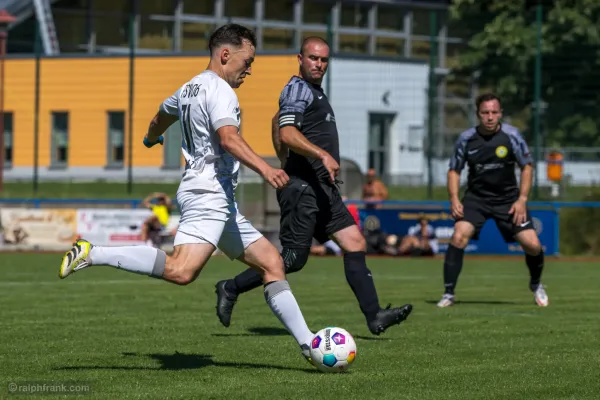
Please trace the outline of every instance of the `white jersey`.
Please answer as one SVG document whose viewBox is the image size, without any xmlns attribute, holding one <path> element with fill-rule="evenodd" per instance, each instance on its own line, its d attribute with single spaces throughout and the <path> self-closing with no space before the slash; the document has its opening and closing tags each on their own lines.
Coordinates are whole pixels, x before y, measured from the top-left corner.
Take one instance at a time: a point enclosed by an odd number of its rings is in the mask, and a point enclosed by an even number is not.
<svg viewBox="0 0 600 400">
<path fill-rule="evenodd" d="M 193 78 L 162 103 L 161 110 L 169 114 L 178 116 L 182 134 L 182 152 L 186 162 L 186 168 L 179 188 L 180 192 L 198 189 L 215 192 L 226 193 L 228 197 L 232 197 L 238 180 L 239 161 L 230 154 L 224 151 L 220 145 L 220 139 L 215 131 L 224 126 L 236 126 L 239 131 L 240 121 L 240 109 L 237 96 L 232 88 L 213 71 L 205 71 Z"/>
</svg>

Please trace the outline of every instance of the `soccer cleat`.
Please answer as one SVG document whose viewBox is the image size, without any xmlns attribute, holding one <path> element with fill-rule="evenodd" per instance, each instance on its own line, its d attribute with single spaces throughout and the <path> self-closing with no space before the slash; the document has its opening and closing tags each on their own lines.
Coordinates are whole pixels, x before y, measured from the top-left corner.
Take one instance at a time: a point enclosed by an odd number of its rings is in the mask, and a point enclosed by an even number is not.
<svg viewBox="0 0 600 400">
<path fill-rule="evenodd" d="M 390 308 L 392 304 L 390 304 L 384 309 L 380 309 L 376 315 L 375 318 L 368 322 L 368 327 L 372 334 L 377 335 L 382 333 L 391 326 L 399 324 L 409 316 L 412 310 L 412 304 L 407 304 L 397 308 Z"/>
<path fill-rule="evenodd" d="M 437 304 L 438 307 L 443 308 L 451 306 L 455 304 L 454 296 L 453 294 L 445 293 L 442 297 L 442 298 Z"/>
<path fill-rule="evenodd" d="M 225 287 L 227 280 L 221 280 L 216 285 L 217 302 L 216 309 L 217 315 L 221 323 L 226 327 L 230 326 L 231 315 L 235 304 L 237 300 L 237 295 L 232 293 L 228 292 Z"/>
<path fill-rule="evenodd" d="M 91 243 L 83 239 L 78 239 L 73 245 L 70 251 L 66 252 L 62 260 L 62 261 L 59 273 L 59 277 L 63 279 L 70 275 L 70 274 L 90 265 L 89 254 L 93 246 Z"/>
<path fill-rule="evenodd" d="M 549 304 L 549 299 L 542 284 L 538 284 L 536 288 L 531 288 L 534 293 L 534 299 L 538 306 L 543 307 L 547 307 Z"/>
<path fill-rule="evenodd" d="M 301 347 L 301 353 L 302 355 L 306 360 L 308 362 L 313 366 L 314 366 L 314 363 L 313 363 L 310 351 L 310 346 L 307 344 L 303 344 Z"/>
</svg>

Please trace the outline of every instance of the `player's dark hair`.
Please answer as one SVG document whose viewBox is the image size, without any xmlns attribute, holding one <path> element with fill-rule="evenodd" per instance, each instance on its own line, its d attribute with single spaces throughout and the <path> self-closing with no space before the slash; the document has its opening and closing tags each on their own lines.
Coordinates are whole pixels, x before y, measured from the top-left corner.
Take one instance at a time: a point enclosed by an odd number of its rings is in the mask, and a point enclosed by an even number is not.
<svg viewBox="0 0 600 400">
<path fill-rule="evenodd" d="M 304 55 L 304 50 L 307 44 L 312 41 L 316 41 L 326 45 L 329 47 L 329 46 L 328 42 L 324 39 L 318 36 L 309 36 L 304 39 L 301 45 L 300 51 L 299 54 Z"/>
<path fill-rule="evenodd" d="M 476 98 L 476 103 L 475 101 L 476 106 L 476 110 L 479 111 L 480 105 L 484 102 L 495 100 L 497 100 L 501 108 L 501 101 L 499 97 L 493 93 L 483 93 Z"/>
<path fill-rule="evenodd" d="M 255 33 L 251 30 L 241 25 L 231 23 L 233 24 L 227 24 L 222 26 L 213 32 L 209 40 L 209 49 L 212 55 L 213 50 L 223 45 L 232 45 L 237 47 L 241 46 L 244 40 L 248 40 L 256 48 L 257 41 Z"/>
</svg>

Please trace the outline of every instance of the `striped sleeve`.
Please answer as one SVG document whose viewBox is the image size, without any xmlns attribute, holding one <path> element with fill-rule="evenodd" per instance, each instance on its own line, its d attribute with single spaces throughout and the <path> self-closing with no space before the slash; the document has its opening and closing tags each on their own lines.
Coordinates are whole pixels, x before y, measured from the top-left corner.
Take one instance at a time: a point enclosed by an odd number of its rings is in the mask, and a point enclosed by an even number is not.
<svg viewBox="0 0 600 400">
<path fill-rule="evenodd" d="M 528 164 L 533 164 L 533 160 L 526 142 L 517 128 L 503 123 L 502 127 L 503 131 L 508 135 L 511 142 L 512 148 L 515 158 L 517 162 L 521 168 Z"/>
<path fill-rule="evenodd" d="M 297 81 L 290 82 L 283 90 L 280 96 L 279 103 L 279 127 L 290 126 L 294 126 L 298 129 L 301 129 L 303 124 L 304 113 L 313 100 L 313 95 L 311 90 L 305 82 L 301 80 L 295 80 Z"/>
<path fill-rule="evenodd" d="M 466 160 L 466 149 L 468 140 L 474 135 L 476 131 L 474 127 L 461 134 L 456 142 L 453 155 L 452 156 L 449 163 L 449 170 L 453 170 L 460 173 L 464 167 Z"/>
</svg>

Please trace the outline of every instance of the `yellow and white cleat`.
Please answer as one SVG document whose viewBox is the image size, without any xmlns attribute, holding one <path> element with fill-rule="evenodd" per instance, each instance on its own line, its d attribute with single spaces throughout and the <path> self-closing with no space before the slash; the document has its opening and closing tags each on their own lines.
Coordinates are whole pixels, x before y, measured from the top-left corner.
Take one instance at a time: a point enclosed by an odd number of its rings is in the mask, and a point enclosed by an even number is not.
<svg viewBox="0 0 600 400">
<path fill-rule="evenodd" d="M 72 249 L 65 253 L 62 261 L 59 273 L 59 277 L 63 279 L 70 275 L 70 274 L 90 265 L 89 254 L 93 246 L 91 243 L 83 239 L 79 239 L 74 243 Z"/>
</svg>

